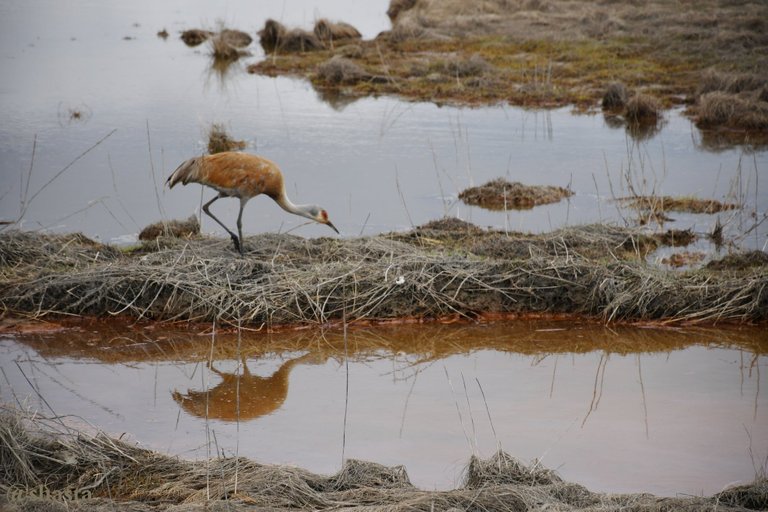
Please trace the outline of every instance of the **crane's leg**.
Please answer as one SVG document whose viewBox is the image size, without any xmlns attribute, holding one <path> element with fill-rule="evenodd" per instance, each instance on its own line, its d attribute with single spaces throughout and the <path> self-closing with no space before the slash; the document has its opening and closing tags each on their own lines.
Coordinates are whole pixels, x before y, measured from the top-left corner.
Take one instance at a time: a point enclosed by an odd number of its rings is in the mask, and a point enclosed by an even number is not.
<svg viewBox="0 0 768 512">
<path fill-rule="evenodd" d="M 238 234 L 241 246 L 241 248 L 243 243 L 242 224 L 242 218 L 244 207 L 248 199 L 246 198 L 240 198 L 240 206 L 239 213 L 237 218 L 237 222 Z M 242 255 L 242 248 L 241 253 Z"/>
<path fill-rule="evenodd" d="M 241 245 L 240 240 L 236 234 L 231 231 L 216 217 L 209 211 L 209 206 L 218 199 L 226 196 L 219 194 L 203 205 L 203 211 L 215 221 L 230 234 L 236 249 L 241 254 L 243 253 Z M 242 207 L 241 210 L 242 213 Z"/>
</svg>

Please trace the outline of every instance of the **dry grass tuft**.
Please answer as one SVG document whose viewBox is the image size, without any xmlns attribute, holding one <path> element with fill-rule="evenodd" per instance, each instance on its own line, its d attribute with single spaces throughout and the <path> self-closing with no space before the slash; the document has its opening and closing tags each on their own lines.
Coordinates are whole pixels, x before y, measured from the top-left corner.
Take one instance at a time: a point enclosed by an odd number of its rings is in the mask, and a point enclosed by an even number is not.
<svg viewBox="0 0 768 512">
<path fill-rule="evenodd" d="M 707 268 L 715 270 L 741 270 L 753 268 L 768 267 L 768 253 L 761 251 L 755 250 L 744 253 L 730 254 L 718 260 L 711 261 L 707 264 Z"/>
<path fill-rule="evenodd" d="M 628 122 L 632 124 L 656 124 L 661 117 L 662 107 L 658 100 L 651 96 L 639 93 L 631 97 L 626 103 L 625 116 Z"/>
<path fill-rule="evenodd" d="M 299 29 L 293 29 L 289 30 L 282 24 L 272 19 L 268 19 L 265 23 L 264 28 L 258 33 L 260 37 L 260 43 L 266 52 L 305 52 L 324 49 L 324 46 L 314 33 Z"/>
<path fill-rule="evenodd" d="M 394 22 L 398 17 L 401 12 L 411 9 L 415 6 L 417 0 L 391 0 L 387 11 L 387 15 L 389 16 L 390 20 Z"/>
<path fill-rule="evenodd" d="M 501 451 L 486 461 L 473 456 L 468 466 L 464 486 L 450 491 L 424 491 L 412 486 L 403 466 L 388 467 L 360 460 L 346 460 L 342 469 L 334 475 L 326 476 L 293 467 L 260 464 L 245 458 L 223 457 L 193 462 L 152 452 L 109 437 L 101 433 L 91 435 L 67 426 L 60 421 L 5 408 L 0 416 L 0 488 L 7 496 L 21 489 L 22 494 L 10 504 L 12 510 L 67 510 L 69 505 L 81 510 L 122 509 L 144 512 L 159 510 L 158 506 L 190 511 L 219 510 L 329 510 L 358 509 L 400 512 L 419 510 L 493 510 L 501 512 L 542 509 L 640 512 L 644 510 L 741 510 L 745 507 L 760 509 L 764 505 L 766 484 L 764 480 L 726 490 L 712 498 L 698 497 L 658 498 L 649 494 L 617 495 L 594 493 L 579 485 L 565 482 L 553 472 L 536 464 L 529 466 Z M 51 494 L 77 489 L 88 494 L 76 501 L 35 500 L 24 497 L 24 489 L 35 489 L 42 485 Z"/>
<path fill-rule="evenodd" d="M 240 150 L 244 149 L 246 145 L 245 141 L 233 139 L 226 131 L 225 127 L 222 124 L 214 123 L 209 130 L 208 139 L 209 139 L 207 147 L 209 154 L 213 154 L 222 152 Z"/>
<path fill-rule="evenodd" d="M 242 31 L 230 29 L 223 29 L 219 35 L 222 41 L 231 46 L 237 48 L 243 48 L 249 46 L 253 40 L 251 36 L 247 33 Z"/>
<path fill-rule="evenodd" d="M 190 29 L 182 32 L 180 37 L 187 46 L 194 47 L 199 45 L 214 35 L 214 33 L 210 31 L 199 29 Z"/>
<path fill-rule="evenodd" d="M 349 59 L 338 55 L 337 55 L 318 66 L 317 75 L 319 79 L 331 84 L 353 84 L 359 81 L 370 78 L 370 75 L 361 66 Z"/>
<path fill-rule="evenodd" d="M 621 83 L 611 83 L 608 87 L 602 98 L 602 108 L 608 110 L 617 110 L 622 109 L 626 106 L 628 99 L 628 92 L 626 86 Z"/>
<path fill-rule="evenodd" d="M 768 103 L 760 100 L 756 101 L 736 95 L 720 92 L 711 92 L 700 96 L 696 110 L 696 124 L 701 128 L 709 128 L 721 126 L 739 129 L 752 130 L 768 130 Z"/>
<path fill-rule="evenodd" d="M 661 245 L 676 247 L 682 247 L 687 246 L 696 241 L 697 237 L 696 233 L 694 233 L 692 229 L 678 230 L 680 229 L 668 229 L 666 232 L 655 235 L 655 237 Z"/>
<path fill-rule="evenodd" d="M 319 40 L 327 44 L 331 44 L 336 41 L 352 39 L 361 39 L 362 36 L 358 30 L 350 24 L 342 22 L 332 22 L 326 19 L 320 19 L 315 24 L 313 32 Z"/>
<path fill-rule="evenodd" d="M 697 89 L 697 104 L 689 110 L 695 116 L 697 126 L 706 129 L 722 127 L 739 130 L 764 131 L 768 128 L 768 75 L 749 73 L 726 73 L 709 70 L 704 73 Z"/>
<path fill-rule="evenodd" d="M 747 92 L 759 91 L 768 85 L 768 76 L 749 73 L 729 73 L 721 72 L 711 69 L 703 73 L 697 88 L 697 96 L 712 92 L 722 92 L 732 94 L 736 94 Z"/>
<path fill-rule="evenodd" d="M 480 206 L 484 208 L 496 210 L 511 209 L 530 209 L 537 205 L 552 203 L 571 196 L 574 192 L 562 187 L 537 185 L 531 186 L 516 182 L 511 183 L 502 178 L 498 178 L 478 187 L 471 187 L 461 192 L 458 197 L 467 204 Z"/>
<path fill-rule="evenodd" d="M 229 43 L 227 39 L 233 39 L 233 37 L 227 38 L 220 34 L 210 38 L 211 53 L 210 53 L 214 60 L 220 63 L 231 63 L 243 56 L 249 55 L 249 53 Z"/>
<path fill-rule="evenodd" d="M 177 220 L 163 221 L 151 224 L 145 227 L 140 233 L 138 239 L 144 241 L 154 240 L 161 237 L 191 238 L 200 235 L 200 225 L 197 217 L 194 214 L 185 220 Z"/>
<path fill-rule="evenodd" d="M 699 263 L 705 259 L 705 254 L 701 252 L 682 251 L 670 254 L 669 256 L 662 258 L 661 263 L 674 268 L 678 268 L 686 266 L 692 266 Z"/>
<path fill-rule="evenodd" d="M 729 210 L 737 209 L 738 205 L 710 199 L 701 199 L 693 197 L 653 196 L 633 196 L 635 197 L 622 198 L 618 199 L 632 208 L 651 211 L 660 215 L 672 211 L 700 214 L 711 214 Z"/>
<path fill-rule="evenodd" d="M 445 61 L 443 71 L 450 76 L 464 77 L 473 76 L 480 76 L 489 72 L 493 69 L 493 66 L 486 61 L 483 57 L 478 54 L 473 54 L 468 58 L 455 57 Z"/>
</svg>

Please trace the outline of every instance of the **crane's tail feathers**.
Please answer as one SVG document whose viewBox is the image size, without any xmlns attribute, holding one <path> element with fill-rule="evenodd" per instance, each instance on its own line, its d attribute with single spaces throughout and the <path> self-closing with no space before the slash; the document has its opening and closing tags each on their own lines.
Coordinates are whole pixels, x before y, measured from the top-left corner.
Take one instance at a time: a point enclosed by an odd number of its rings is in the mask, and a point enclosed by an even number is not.
<svg viewBox="0 0 768 512">
<path fill-rule="evenodd" d="M 166 183 L 171 189 L 176 183 L 181 182 L 185 185 L 191 180 L 193 180 L 198 168 L 198 164 L 199 158 L 195 157 L 189 159 L 184 162 L 170 175 L 166 181 Z"/>
</svg>

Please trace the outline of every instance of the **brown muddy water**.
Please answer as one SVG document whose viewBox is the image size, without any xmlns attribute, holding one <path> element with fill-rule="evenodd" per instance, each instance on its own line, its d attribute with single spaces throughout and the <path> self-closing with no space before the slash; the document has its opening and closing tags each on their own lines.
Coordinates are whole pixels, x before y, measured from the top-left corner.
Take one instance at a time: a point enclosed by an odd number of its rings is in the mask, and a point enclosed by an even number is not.
<svg viewBox="0 0 768 512">
<path fill-rule="evenodd" d="M 386 0 L 364 2 L 295 0 L 279 2 L 232 0 L 215 4 L 193 1 L 107 3 L 94 1 L 12 0 L 0 4 L 0 221 L 16 220 L 24 212 L 17 227 L 65 232 L 80 231 L 109 243 L 130 244 L 145 225 L 163 219 L 186 218 L 214 193 L 196 185 L 167 191 L 162 182 L 180 162 L 206 151 L 208 129 L 220 122 L 235 139 L 247 141 L 246 151 L 261 153 L 283 166 L 288 193 L 296 203 L 320 203 L 346 237 L 407 229 L 447 215 L 500 229 L 539 232 L 566 226 L 597 222 L 632 223 L 636 215 L 613 199 L 631 194 L 697 197 L 743 203 L 745 208 L 718 215 L 672 214 L 664 228 L 691 228 L 700 233 L 710 233 L 719 219 L 739 246 L 764 249 L 768 237 L 768 222 L 760 222 L 768 210 L 768 150 L 746 146 L 722 146 L 697 129 L 679 110 L 668 111 L 659 130 L 634 136 L 601 114 L 575 115 L 568 109 L 538 111 L 502 106 L 464 108 L 405 102 L 393 97 L 330 99 L 316 92 L 307 81 L 249 75 L 244 67 L 265 57 L 256 39 L 247 49 L 252 53 L 223 70 L 214 67 L 206 44 L 190 49 L 179 38 L 180 31 L 191 28 L 217 29 L 221 24 L 255 35 L 269 16 L 289 25 L 308 28 L 321 16 L 354 24 L 368 39 L 389 27 Z M 575 194 L 566 201 L 522 211 L 487 211 L 458 201 L 459 191 L 501 177 L 526 184 L 569 187 Z M 302 236 L 329 236 L 327 229 L 281 211 L 269 199 L 257 198 L 245 209 L 244 232 L 289 231 Z M 214 207 L 217 217 L 234 226 L 237 201 L 219 201 Z M 222 236 L 222 229 L 205 217 L 202 231 Z M 81 158 L 77 157 L 106 136 L 105 140 Z M 166 40 L 156 35 L 164 28 L 170 34 Z"/>
<path fill-rule="evenodd" d="M 158 326 L 90 326 L 54 333 L 3 335 L 0 339 L 2 401 L 68 416 L 68 421 L 87 429 L 97 428 L 153 449 L 190 458 L 238 454 L 266 463 L 294 464 L 317 472 L 332 473 L 340 468 L 342 457 L 405 465 L 414 484 L 426 489 L 455 487 L 470 453 L 488 457 L 499 447 L 524 460 L 539 459 L 562 476 L 597 491 L 709 495 L 732 483 L 751 481 L 768 458 L 768 335 L 761 329 L 674 329 L 575 325 L 571 322 L 516 321 L 474 325 L 432 325 L 362 328 L 343 330 L 267 333 L 222 333 L 164 329 Z"/>
</svg>

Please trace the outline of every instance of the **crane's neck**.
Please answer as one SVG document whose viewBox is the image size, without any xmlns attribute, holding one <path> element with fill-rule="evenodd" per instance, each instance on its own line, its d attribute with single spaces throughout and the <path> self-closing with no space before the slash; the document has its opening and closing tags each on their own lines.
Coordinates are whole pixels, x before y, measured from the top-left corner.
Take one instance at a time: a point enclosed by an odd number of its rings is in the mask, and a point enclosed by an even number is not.
<svg viewBox="0 0 768 512">
<path fill-rule="evenodd" d="M 297 205 L 292 202 L 287 196 L 284 191 L 276 200 L 275 198 L 276 203 L 285 210 L 293 214 L 305 217 L 312 220 L 316 220 L 314 216 L 311 212 L 311 205 Z"/>
</svg>

